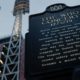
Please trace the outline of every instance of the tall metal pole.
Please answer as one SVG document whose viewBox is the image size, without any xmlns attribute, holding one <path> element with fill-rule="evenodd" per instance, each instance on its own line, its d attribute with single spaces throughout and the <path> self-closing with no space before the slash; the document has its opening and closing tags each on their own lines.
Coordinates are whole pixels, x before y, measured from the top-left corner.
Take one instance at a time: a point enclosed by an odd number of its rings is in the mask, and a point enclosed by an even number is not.
<svg viewBox="0 0 80 80">
<path fill-rule="evenodd" d="M 20 76 L 19 78 L 20 71 L 19 73 L 20 69 L 20 66 L 19 68 L 20 64 L 20 54 L 21 46 L 22 32 L 21 33 L 22 29 L 22 14 L 23 14 L 29 11 L 29 4 L 28 6 L 29 2 L 28 0 L 16 0 L 15 3 L 13 14 L 15 17 L 15 19 L 13 27 L 12 34 L 11 33 L 9 44 L 7 53 L 4 65 L 3 72 L 1 76 L 2 76 L 1 79 L 2 80 L 19 80 Z"/>
<path fill-rule="evenodd" d="M 6 61 L 5 61 L 3 73 L 2 78 L 1 80 L 19 80 L 19 72 L 20 58 L 20 51 L 21 41 L 21 37 L 22 23 L 22 11 L 19 11 L 16 13 L 15 20 L 12 32 L 10 39 L 8 50 L 8 52 L 6 56 Z M 11 58 L 12 58 L 11 55 L 12 57 L 13 55 L 15 60 L 13 62 Z M 7 61 L 10 60 L 10 62 Z"/>
</svg>

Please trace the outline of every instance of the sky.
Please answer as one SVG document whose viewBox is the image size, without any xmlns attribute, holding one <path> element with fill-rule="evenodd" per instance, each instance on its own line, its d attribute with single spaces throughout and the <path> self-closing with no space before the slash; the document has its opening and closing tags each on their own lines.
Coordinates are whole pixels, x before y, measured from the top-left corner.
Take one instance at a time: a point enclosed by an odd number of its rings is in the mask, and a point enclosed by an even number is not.
<svg viewBox="0 0 80 80">
<path fill-rule="evenodd" d="M 29 4 L 30 8 L 30 12 L 25 14 L 24 16 L 23 14 L 23 18 L 22 22 L 23 20 L 22 25 L 22 33 L 24 37 L 26 35 L 24 34 L 30 31 L 28 31 L 29 29 L 29 16 L 35 14 L 41 13 L 45 11 L 48 6 L 56 3 L 63 3 L 69 6 L 73 6 L 80 5 L 80 0 L 30 0 L 30 4 L 29 2 L 30 6 Z M 14 22 L 15 17 L 13 16 L 13 12 L 14 4 L 15 0 L 0 0 L 0 8 L 1 6 L 0 13 L 0 39 L 11 35 L 12 30 Z"/>
</svg>

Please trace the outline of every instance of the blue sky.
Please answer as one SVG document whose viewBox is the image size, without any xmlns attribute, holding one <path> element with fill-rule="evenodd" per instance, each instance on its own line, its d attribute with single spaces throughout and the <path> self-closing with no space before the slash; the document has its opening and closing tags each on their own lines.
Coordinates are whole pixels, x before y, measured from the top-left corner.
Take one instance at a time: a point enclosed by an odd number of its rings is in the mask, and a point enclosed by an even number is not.
<svg viewBox="0 0 80 80">
<path fill-rule="evenodd" d="M 45 11 L 46 7 L 53 4 L 58 3 L 64 3 L 70 6 L 80 5 L 80 0 L 30 0 L 30 13 L 23 16 L 23 22 L 22 33 L 24 37 L 25 33 L 27 33 L 29 28 L 29 18 L 28 20 L 29 15 L 40 13 L 44 11 Z M 14 22 L 15 17 L 11 14 L 13 14 L 13 9 L 15 0 L 0 0 L 0 4 L 1 8 L 0 13 L 0 38 L 9 36 L 10 35 L 11 35 L 12 30 Z"/>
</svg>

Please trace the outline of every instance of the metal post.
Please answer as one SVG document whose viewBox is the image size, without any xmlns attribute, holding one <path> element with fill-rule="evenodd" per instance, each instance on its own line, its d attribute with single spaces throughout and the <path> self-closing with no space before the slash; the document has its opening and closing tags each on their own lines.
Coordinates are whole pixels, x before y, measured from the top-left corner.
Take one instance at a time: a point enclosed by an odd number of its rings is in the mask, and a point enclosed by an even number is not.
<svg viewBox="0 0 80 80">
<path fill-rule="evenodd" d="M 19 80 L 19 71 L 20 57 L 20 51 L 21 41 L 21 37 L 22 23 L 22 11 L 19 11 L 16 13 L 15 20 L 12 32 L 9 44 L 7 56 L 6 54 L 6 60 L 4 66 L 2 78 L 1 80 L 10 80 L 8 79 L 13 80 Z M 12 62 L 12 59 L 11 59 L 14 55 L 14 59 Z M 8 62 L 9 59 L 10 62 Z"/>
</svg>

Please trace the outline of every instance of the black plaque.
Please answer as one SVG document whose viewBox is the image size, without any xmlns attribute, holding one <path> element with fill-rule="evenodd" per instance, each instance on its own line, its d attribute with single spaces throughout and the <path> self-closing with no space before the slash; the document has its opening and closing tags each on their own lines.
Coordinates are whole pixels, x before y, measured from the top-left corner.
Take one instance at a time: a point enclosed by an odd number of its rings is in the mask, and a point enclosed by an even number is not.
<svg viewBox="0 0 80 80">
<path fill-rule="evenodd" d="M 62 70 L 71 70 L 75 68 L 80 65 L 80 6 L 70 7 L 63 4 L 56 4 L 48 7 L 45 12 L 40 14 L 32 15 L 29 18 L 29 33 L 30 34 L 26 35 L 26 62 L 27 66 L 26 70 L 27 74 L 29 77 L 30 78 L 33 76 L 36 76 L 45 75 L 46 78 L 46 76 L 47 74 L 50 78 L 51 74 L 53 76 L 58 74 L 56 73 L 60 74 L 64 71 Z M 42 80 L 42 78 L 40 79 Z M 31 79 L 32 80 L 33 78 Z"/>
</svg>

